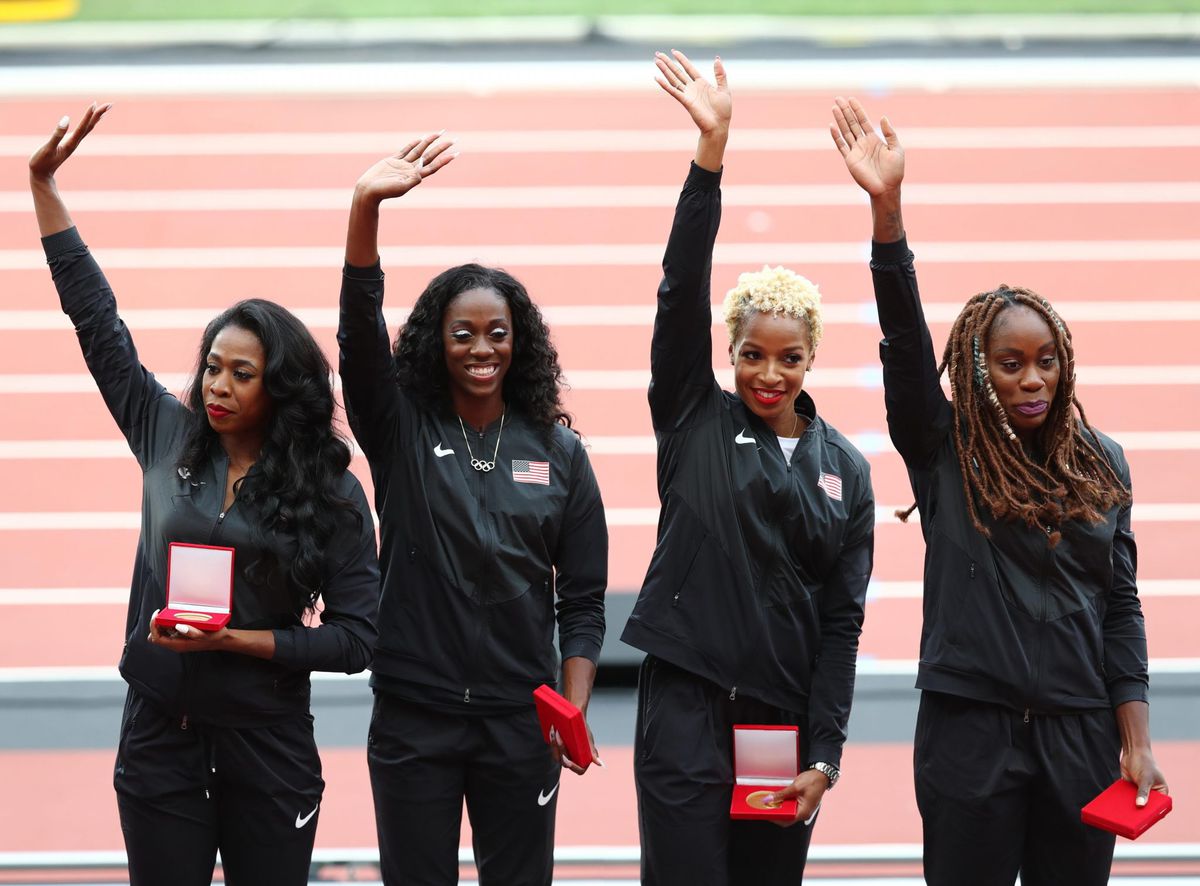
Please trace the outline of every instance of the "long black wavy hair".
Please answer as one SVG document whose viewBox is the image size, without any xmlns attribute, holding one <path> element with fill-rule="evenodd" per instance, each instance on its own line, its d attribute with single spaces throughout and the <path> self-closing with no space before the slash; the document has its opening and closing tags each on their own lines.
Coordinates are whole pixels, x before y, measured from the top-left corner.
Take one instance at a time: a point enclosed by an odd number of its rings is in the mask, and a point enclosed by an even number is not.
<svg viewBox="0 0 1200 886">
<path fill-rule="evenodd" d="M 351 462 L 351 449 L 333 429 L 334 402 L 331 366 L 306 326 L 282 306 L 263 299 L 248 299 L 234 305 L 209 322 L 200 343 L 197 367 L 185 399 L 192 416 L 176 466 L 198 476 L 220 436 L 210 426 L 204 404 L 205 370 L 215 337 L 228 326 L 246 329 L 259 339 L 266 355 L 262 381 L 272 404 L 267 432 L 258 460 L 236 487 L 239 504 L 258 513 L 257 533 L 280 532 L 296 542 L 289 563 L 280 563 L 263 539 L 260 556 L 248 569 L 247 576 L 255 581 L 274 583 L 284 576 L 294 591 L 298 611 L 311 610 L 321 592 L 327 548 L 347 510 L 361 523 L 361 516 L 352 501 L 337 494 L 339 479 Z"/>
<path fill-rule="evenodd" d="M 513 320 L 513 358 L 503 380 L 503 395 L 507 408 L 520 412 L 548 433 L 556 422 L 572 428 L 572 419 L 561 404 L 562 376 L 557 353 L 542 315 L 521 283 L 505 271 L 476 264 L 466 264 L 450 268 L 433 278 L 417 301 L 395 341 L 393 350 L 399 386 L 417 403 L 431 411 L 444 413 L 452 409 L 442 327 L 446 307 L 457 296 L 471 289 L 491 289 L 507 303 Z"/>
</svg>

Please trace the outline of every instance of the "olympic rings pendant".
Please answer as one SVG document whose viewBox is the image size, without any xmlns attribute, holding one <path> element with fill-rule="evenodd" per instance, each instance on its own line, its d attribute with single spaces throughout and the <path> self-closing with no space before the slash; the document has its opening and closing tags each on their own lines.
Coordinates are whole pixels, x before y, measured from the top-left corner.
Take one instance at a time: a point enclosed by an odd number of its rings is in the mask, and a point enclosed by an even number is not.
<svg viewBox="0 0 1200 886">
<path fill-rule="evenodd" d="M 486 473 L 492 471 L 495 466 L 495 461 L 486 461 L 476 458 L 471 458 L 471 467 L 477 471 Z"/>
</svg>

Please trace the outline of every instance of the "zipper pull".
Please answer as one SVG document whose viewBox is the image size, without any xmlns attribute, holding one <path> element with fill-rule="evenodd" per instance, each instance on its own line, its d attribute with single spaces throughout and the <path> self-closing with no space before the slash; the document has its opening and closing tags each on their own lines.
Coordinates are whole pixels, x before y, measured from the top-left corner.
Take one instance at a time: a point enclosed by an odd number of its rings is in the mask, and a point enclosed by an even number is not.
<svg viewBox="0 0 1200 886">
<path fill-rule="evenodd" d="M 1023 721 L 1026 725 L 1030 723 L 1030 709 L 1026 708 L 1024 711 L 1024 716 Z"/>
<path fill-rule="evenodd" d="M 188 715 L 183 715 L 179 727 L 181 731 L 187 731 L 189 727 L 188 726 Z"/>
<path fill-rule="evenodd" d="M 736 686 L 732 688 L 728 699 L 732 701 L 736 700 L 737 687 Z"/>
<path fill-rule="evenodd" d="M 471 689 L 467 688 L 464 694 L 464 703 L 470 703 L 470 690 Z"/>
<path fill-rule="evenodd" d="M 218 524 L 220 524 L 224 519 L 227 513 L 223 511 L 219 513 L 218 518 Z"/>
</svg>

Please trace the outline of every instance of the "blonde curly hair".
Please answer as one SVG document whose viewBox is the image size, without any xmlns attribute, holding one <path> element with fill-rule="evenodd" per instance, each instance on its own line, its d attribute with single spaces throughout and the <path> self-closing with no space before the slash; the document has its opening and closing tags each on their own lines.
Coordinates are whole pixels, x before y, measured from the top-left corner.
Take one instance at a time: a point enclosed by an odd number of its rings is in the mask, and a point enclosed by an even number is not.
<svg viewBox="0 0 1200 886">
<path fill-rule="evenodd" d="M 740 273 L 736 286 L 727 293 L 723 306 L 730 342 L 737 342 L 750 315 L 757 312 L 779 314 L 805 320 L 809 329 L 812 350 L 816 349 L 822 337 L 821 296 L 815 284 L 787 268 L 764 266 L 761 271 Z"/>
</svg>

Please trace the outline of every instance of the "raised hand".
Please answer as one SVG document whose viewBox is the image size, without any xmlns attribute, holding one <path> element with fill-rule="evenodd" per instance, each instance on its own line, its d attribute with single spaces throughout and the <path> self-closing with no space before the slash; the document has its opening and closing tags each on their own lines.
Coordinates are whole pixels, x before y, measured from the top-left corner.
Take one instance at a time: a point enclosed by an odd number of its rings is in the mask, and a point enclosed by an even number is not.
<svg viewBox="0 0 1200 886">
<path fill-rule="evenodd" d="M 93 102 L 86 111 L 77 127 L 68 134 L 69 120 L 67 116 L 62 117 L 49 139 L 31 155 L 29 162 L 31 181 L 50 181 L 58 169 L 71 155 L 82 141 L 95 127 L 103 116 L 113 106 L 109 104 L 98 105 Z"/>
<path fill-rule="evenodd" d="M 382 159 L 365 172 L 358 181 L 354 196 L 379 201 L 401 196 L 447 165 L 456 157 L 457 153 L 447 151 L 455 143 L 451 140 L 441 138 L 443 133 L 436 133 L 411 142 L 397 153 Z"/>
<path fill-rule="evenodd" d="M 881 119 L 883 139 L 876 133 L 863 106 L 857 99 L 837 97 L 832 111 L 835 122 L 829 126 L 833 140 L 854 180 L 872 197 L 878 197 L 899 189 L 904 175 L 904 149 L 886 116 Z"/>
<path fill-rule="evenodd" d="M 714 60 L 714 74 L 715 86 L 709 83 L 684 54 L 677 50 L 672 50 L 672 58 L 661 52 L 656 52 L 655 63 L 660 73 L 655 79 L 661 87 L 687 110 L 702 134 L 724 135 L 728 132 L 732 111 L 732 98 L 728 87 L 725 70 L 719 57 Z"/>
</svg>

